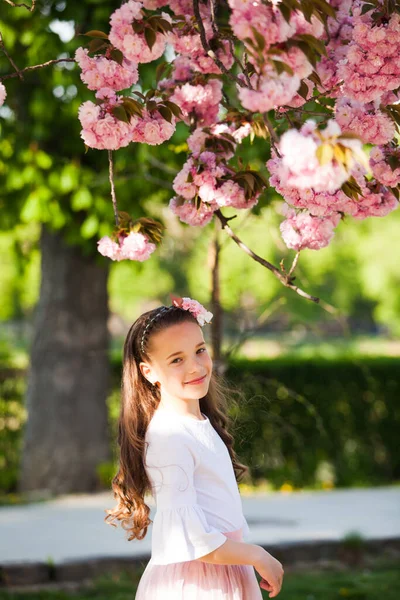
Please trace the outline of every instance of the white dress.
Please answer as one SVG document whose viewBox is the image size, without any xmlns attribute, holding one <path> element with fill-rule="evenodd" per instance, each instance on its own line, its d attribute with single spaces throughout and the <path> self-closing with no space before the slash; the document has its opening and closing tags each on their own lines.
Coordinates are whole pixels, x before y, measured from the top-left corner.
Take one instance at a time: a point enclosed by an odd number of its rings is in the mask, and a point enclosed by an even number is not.
<svg viewBox="0 0 400 600">
<path fill-rule="evenodd" d="M 221 546 L 229 537 L 241 541 L 249 534 L 249 528 L 243 513 L 241 499 L 230 456 L 225 444 L 204 414 L 202 420 L 165 409 L 157 409 L 147 429 L 145 440 L 148 444 L 145 453 L 145 468 L 150 480 L 156 509 L 152 530 L 152 555 L 140 581 L 135 600 L 262 600 L 262 594 L 252 565 L 217 565 L 196 560 Z"/>
</svg>

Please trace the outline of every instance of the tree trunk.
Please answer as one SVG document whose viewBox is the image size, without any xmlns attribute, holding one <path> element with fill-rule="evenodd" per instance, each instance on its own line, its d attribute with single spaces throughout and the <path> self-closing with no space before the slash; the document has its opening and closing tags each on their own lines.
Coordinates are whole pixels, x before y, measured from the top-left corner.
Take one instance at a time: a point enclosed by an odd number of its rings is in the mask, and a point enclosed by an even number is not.
<svg viewBox="0 0 400 600">
<path fill-rule="evenodd" d="M 43 224 L 41 233 L 42 273 L 40 294 L 35 321 L 26 402 L 28 417 L 25 427 L 20 480 L 19 485 L 20 491 L 45 490 L 55 494 L 75 492 L 90 492 L 100 488 L 95 468 L 101 463 L 110 459 L 106 398 L 109 391 L 110 370 L 108 356 L 108 304 L 107 289 L 108 267 L 97 264 L 93 258 L 83 256 L 79 248 L 68 246 L 57 232 L 50 232 Z"/>
</svg>

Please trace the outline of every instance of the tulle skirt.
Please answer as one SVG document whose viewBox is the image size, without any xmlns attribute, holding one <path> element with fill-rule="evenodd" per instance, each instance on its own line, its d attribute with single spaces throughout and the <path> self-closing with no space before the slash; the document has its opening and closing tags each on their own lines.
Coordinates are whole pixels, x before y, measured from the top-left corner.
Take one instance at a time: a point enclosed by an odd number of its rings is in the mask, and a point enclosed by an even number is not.
<svg viewBox="0 0 400 600">
<path fill-rule="evenodd" d="M 196 560 L 163 565 L 148 563 L 139 582 L 135 600 L 262 600 L 262 593 L 253 567 L 249 565 L 223 565 L 208 563 Z M 232 532 L 227 532 L 223 535 L 237 541 L 242 541 L 242 529 Z"/>
</svg>

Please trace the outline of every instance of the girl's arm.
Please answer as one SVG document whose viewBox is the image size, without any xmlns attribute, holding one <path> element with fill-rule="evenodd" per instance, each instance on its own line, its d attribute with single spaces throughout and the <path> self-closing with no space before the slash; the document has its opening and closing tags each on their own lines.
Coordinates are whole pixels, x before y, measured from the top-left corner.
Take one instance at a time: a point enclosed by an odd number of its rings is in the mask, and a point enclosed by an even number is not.
<svg viewBox="0 0 400 600">
<path fill-rule="evenodd" d="M 281 563 L 260 546 L 243 542 L 238 542 L 228 538 L 227 541 L 211 552 L 197 559 L 198 560 L 206 563 L 236 565 L 251 565 L 258 571 L 262 578 L 259 586 L 271 592 L 269 598 L 275 597 L 279 592 L 281 588 L 284 570 Z"/>
</svg>

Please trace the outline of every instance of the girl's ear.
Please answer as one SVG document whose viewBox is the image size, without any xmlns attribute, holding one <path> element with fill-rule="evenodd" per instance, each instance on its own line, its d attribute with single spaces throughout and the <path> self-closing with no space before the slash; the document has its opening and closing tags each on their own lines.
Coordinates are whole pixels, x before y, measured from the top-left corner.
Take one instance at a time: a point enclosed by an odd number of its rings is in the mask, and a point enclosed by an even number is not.
<svg viewBox="0 0 400 600">
<path fill-rule="evenodd" d="M 147 363 L 143 362 L 142 361 L 139 365 L 140 370 L 143 376 L 150 381 L 151 377 L 151 373 L 152 371 L 150 367 Z"/>
</svg>

